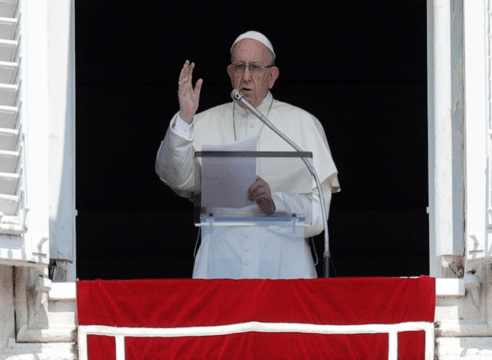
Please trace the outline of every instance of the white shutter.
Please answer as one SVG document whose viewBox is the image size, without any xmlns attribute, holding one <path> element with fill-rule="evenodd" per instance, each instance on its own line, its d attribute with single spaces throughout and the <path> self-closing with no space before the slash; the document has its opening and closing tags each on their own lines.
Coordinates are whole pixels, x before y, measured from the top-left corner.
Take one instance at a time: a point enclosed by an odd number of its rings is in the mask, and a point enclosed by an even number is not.
<svg viewBox="0 0 492 360">
<path fill-rule="evenodd" d="M 21 156 L 23 149 L 23 138 L 21 134 L 22 123 L 19 110 L 20 102 L 19 92 L 20 82 L 19 62 L 20 58 L 19 33 L 19 17 L 18 4 L 16 0 L 7 1 L 3 0 L 0 4 L 0 212 L 3 216 L 0 220 L 0 234 L 14 234 L 21 235 L 24 231 L 25 209 L 20 204 L 23 195 L 22 178 L 23 163 Z"/>
<path fill-rule="evenodd" d="M 37 1 L 27 0 L 0 0 L 0 233 L 0 263 L 34 266 L 38 264 L 45 266 L 49 263 L 49 200 L 48 192 L 49 182 L 48 144 L 49 136 L 48 97 L 48 2 L 44 0 Z"/>
</svg>

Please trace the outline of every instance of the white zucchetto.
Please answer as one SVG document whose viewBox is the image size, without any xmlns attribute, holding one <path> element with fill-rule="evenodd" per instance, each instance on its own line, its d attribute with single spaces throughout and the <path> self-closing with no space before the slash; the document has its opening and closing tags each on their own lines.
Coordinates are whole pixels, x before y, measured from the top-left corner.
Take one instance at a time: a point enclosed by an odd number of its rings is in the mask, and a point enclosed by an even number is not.
<svg viewBox="0 0 492 360">
<path fill-rule="evenodd" d="M 241 34 L 234 42 L 231 47 L 231 54 L 236 43 L 244 39 L 253 39 L 258 41 L 265 45 L 272 53 L 275 60 L 276 56 L 271 43 L 267 37 L 259 32 L 255 31 L 248 31 L 248 32 Z"/>
</svg>

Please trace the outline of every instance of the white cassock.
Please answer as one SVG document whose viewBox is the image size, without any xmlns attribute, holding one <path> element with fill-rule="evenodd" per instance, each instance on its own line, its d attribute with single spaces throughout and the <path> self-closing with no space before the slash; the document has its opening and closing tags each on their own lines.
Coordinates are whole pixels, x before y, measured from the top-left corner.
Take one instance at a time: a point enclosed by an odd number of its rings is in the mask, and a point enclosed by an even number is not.
<svg viewBox="0 0 492 360">
<path fill-rule="evenodd" d="M 268 278 L 272 279 L 315 278 L 316 273 L 308 241 L 304 239 L 317 235 L 323 231 L 323 221 L 320 210 L 318 190 L 313 179 L 313 195 L 303 195 L 294 199 L 288 194 L 276 191 L 275 184 L 282 184 L 284 192 L 291 180 L 282 175 L 286 169 L 270 167 L 266 170 L 259 167 L 256 174 L 269 183 L 277 211 L 287 211 L 293 213 L 303 213 L 295 207 L 312 206 L 312 225 L 302 229 L 304 236 L 285 231 L 274 224 L 269 227 L 245 227 L 223 228 L 221 233 L 214 233 L 213 238 L 202 236 L 202 242 L 196 258 L 193 274 L 193 278 Z M 172 120 L 157 154 L 156 163 L 156 171 L 163 182 L 170 186 L 178 195 L 190 198 L 192 193 L 200 191 L 200 162 L 194 155 L 195 151 L 201 151 L 203 145 L 228 143 L 251 136 L 257 136 L 257 151 L 293 151 L 292 147 L 283 140 L 254 116 L 236 104 L 232 102 L 209 109 L 196 115 L 191 126 L 186 123 L 176 114 Z M 318 120 L 306 111 L 286 103 L 275 100 L 269 92 L 258 109 L 279 129 L 298 145 L 302 150 L 313 153 L 313 165 L 321 181 L 328 215 L 332 192 L 339 192 L 337 173 L 323 128 Z"/>
</svg>

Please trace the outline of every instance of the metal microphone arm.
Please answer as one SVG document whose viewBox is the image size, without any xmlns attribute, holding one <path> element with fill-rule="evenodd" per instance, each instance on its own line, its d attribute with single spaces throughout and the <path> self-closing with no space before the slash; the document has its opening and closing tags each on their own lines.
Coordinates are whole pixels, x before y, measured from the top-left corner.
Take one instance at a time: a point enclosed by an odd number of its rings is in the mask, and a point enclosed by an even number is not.
<svg viewBox="0 0 492 360">
<path fill-rule="evenodd" d="M 330 261 L 331 261 L 329 249 L 329 240 L 327 220 L 325 203 L 320 180 L 313 166 L 303 156 L 302 160 L 314 178 L 317 185 L 320 197 L 320 202 L 324 228 L 324 251 L 323 255 L 324 263 L 323 270 L 325 279 L 330 277 Z M 241 104 L 262 121 L 266 125 L 297 151 L 302 153 L 302 149 L 278 129 L 259 111 L 247 101 L 239 90 L 235 89 L 230 93 L 233 100 Z"/>
</svg>

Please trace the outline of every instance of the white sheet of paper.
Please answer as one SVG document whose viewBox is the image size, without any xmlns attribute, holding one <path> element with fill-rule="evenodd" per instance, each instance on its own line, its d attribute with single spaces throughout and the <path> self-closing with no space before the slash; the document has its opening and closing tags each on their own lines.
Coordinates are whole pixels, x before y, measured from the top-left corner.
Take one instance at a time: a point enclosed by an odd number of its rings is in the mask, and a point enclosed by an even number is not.
<svg viewBox="0 0 492 360">
<path fill-rule="evenodd" d="M 202 207 L 216 207 L 239 208 L 253 205 L 247 198 L 249 188 L 256 179 L 256 157 L 202 157 Z M 204 145 L 201 151 L 256 151 L 257 143 L 257 137 L 253 136 L 241 140 L 229 143 L 217 145 Z"/>
</svg>

